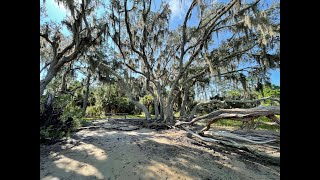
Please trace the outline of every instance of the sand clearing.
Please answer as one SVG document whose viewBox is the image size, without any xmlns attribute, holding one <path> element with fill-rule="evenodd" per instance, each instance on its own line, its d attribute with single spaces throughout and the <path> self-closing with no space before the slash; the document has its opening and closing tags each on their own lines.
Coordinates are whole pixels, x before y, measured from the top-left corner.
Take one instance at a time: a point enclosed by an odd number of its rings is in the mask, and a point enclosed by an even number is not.
<svg viewBox="0 0 320 180">
<path fill-rule="evenodd" d="M 188 138 L 185 131 L 174 129 L 159 131 L 142 128 L 131 131 L 125 131 L 101 128 L 90 129 L 82 130 L 72 135 L 72 138 L 66 143 L 57 143 L 53 145 L 41 145 L 40 172 L 40 179 L 45 180 L 64 180 L 101 179 L 112 180 L 165 179 L 179 179 L 183 180 L 196 179 L 202 180 L 209 179 L 230 179 L 234 180 L 239 179 L 280 179 L 280 166 L 267 165 L 260 162 L 255 162 L 231 151 L 219 149 L 214 149 L 199 145 L 198 141 Z M 110 124 L 105 120 L 101 120 L 94 123 L 103 126 L 114 126 L 114 123 Z"/>
</svg>

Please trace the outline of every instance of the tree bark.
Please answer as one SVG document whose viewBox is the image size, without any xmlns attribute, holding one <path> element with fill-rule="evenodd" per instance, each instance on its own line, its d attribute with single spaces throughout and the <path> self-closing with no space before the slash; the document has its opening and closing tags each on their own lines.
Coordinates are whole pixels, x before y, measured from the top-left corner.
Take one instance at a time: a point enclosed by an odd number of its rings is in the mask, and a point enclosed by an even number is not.
<svg viewBox="0 0 320 180">
<path fill-rule="evenodd" d="M 155 115 L 155 119 L 158 119 L 159 115 L 159 107 L 158 109 L 159 105 L 158 98 L 156 95 L 154 98 L 154 105 Z"/>
<path fill-rule="evenodd" d="M 185 120 L 187 119 L 186 108 L 187 104 L 189 100 L 189 93 L 191 86 L 192 88 L 193 83 L 191 84 L 189 84 L 184 87 L 183 93 L 183 97 L 180 113 L 180 120 Z"/>
<path fill-rule="evenodd" d="M 281 114 L 280 113 L 280 107 L 278 106 L 268 106 L 266 107 L 258 107 L 247 109 L 238 109 L 240 108 L 232 109 L 221 109 L 202 116 L 198 117 L 194 119 L 190 122 L 180 122 L 176 123 L 176 127 L 177 126 L 185 124 L 190 124 L 190 125 L 200 120 L 205 119 L 210 119 L 207 124 L 205 128 L 200 131 L 201 132 L 205 131 L 209 129 L 211 124 L 219 120 L 220 119 L 231 119 L 243 121 L 248 121 L 254 118 L 262 116 L 265 116 L 275 118 L 272 116 Z M 271 119 L 274 121 L 276 120 Z"/>
<path fill-rule="evenodd" d="M 57 70 L 56 70 L 53 68 L 49 68 L 48 72 L 45 78 L 44 79 L 40 81 L 40 98 L 43 95 L 44 91 L 47 86 L 55 76 L 57 74 Z"/>
<path fill-rule="evenodd" d="M 131 97 L 128 93 L 127 95 L 128 97 L 130 102 L 132 103 L 143 111 L 145 115 L 147 120 L 150 120 L 151 119 L 151 115 L 147 108 L 142 104 L 139 102 L 132 99 L 132 95 Z"/>
<path fill-rule="evenodd" d="M 164 118 L 164 102 L 161 89 L 161 86 L 159 82 L 155 82 L 157 83 L 156 86 L 158 96 L 159 100 L 158 104 L 159 103 L 160 119 L 163 120 Z"/>
<path fill-rule="evenodd" d="M 274 101 L 276 101 L 280 103 L 280 100 L 276 98 L 268 97 L 266 97 L 264 98 L 252 100 L 227 100 L 223 101 L 217 100 L 214 99 L 214 100 L 207 101 L 198 103 L 193 109 L 190 114 L 189 119 L 190 122 L 194 117 L 198 108 L 202 106 L 203 105 L 214 103 L 225 104 L 226 106 L 226 103 L 251 103 L 258 102 L 269 99 L 269 100 Z"/>
<path fill-rule="evenodd" d="M 211 138 L 201 136 L 198 134 L 190 130 L 183 126 L 181 126 L 183 129 L 193 136 L 203 141 L 208 142 L 218 143 L 223 145 L 239 149 L 244 150 L 253 154 L 257 157 L 261 158 L 273 164 L 275 164 L 279 165 L 280 163 L 280 158 L 278 157 L 274 157 L 262 152 L 260 152 L 246 145 L 243 145 L 235 142 L 231 140 L 229 140 L 230 142 L 225 141 Z M 232 135 L 232 137 L 240 137 L 238 136 Z M 230 137 L 230 133 L 226 136 Z M 263 142 L 265 143 L 269 142 L 267 141 L 268 142 Z M 252 142 L 255 143 L 257 142 Z"/>
<path fill-rule="evenodd" d="M 60 92 L 66 92 L 67 88 L 66 90 L 66 78 L 71 69 L 71 64 L 66 71 L 64 73 L 62 79 L 61 87 Z"/>
<path fill-rule="evenodd" d="M 174 81 L 172 86 L 171 89 L 171 90 L 167 98 L 165 110 L 165 115 L 164 122 L 170 123 L 173 122 L 173 95 L 176 88 L 178 84 L 179 79 L 180 80 L 182 74 L 181 71 Z"/>
<path fill-rule="evenodd" d="M 88 101 L 90 86 L 91 73 L 92 72 L 88 71 L 88 75 L 86 85 L 86 91 L 84 100 L 83 105 L 82 114 L 85 115 L 88 102 Z"/>
</svg>

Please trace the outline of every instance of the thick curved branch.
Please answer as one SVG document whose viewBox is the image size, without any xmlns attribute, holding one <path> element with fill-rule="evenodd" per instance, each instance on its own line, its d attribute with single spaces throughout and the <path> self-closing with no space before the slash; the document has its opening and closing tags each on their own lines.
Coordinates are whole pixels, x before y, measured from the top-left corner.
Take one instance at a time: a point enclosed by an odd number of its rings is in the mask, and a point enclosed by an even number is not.
<svg viewBox="0 0 320 180">
<path fill-rule="evenodd" d="M 269 99 L 275 101 L 280 102 L 280 100 L 276 98 L 268 97 L 264 97 L 266 98 L 262 98 L 253 100 L 226 100 L 222 101 L 218 100 L 212 100 L 204 102 L 201 102 L 196 105 L 193 109 L 190 114 L 190 116 L 189 120 L 191 120 L 194 116 L 199 107 L 203 106 L 203 105 L 215 103 L 224 104 L 226 105 L 226 103 L 253 103 L 258 102 Z M 205 116 L 209 115 L 208 113 L 207 115 L 201 116 L 197 118 L 196 118 L 189 123 L 193 124 L 192 123 L 204 118 L 208 118 Z"/>
</svg>

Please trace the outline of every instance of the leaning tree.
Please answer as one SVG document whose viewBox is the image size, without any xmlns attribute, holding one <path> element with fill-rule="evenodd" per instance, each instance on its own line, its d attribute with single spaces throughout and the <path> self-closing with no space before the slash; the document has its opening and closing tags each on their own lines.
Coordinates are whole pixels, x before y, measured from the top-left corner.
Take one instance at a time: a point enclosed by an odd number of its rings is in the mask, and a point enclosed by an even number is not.
<svg viewBox="0 0 320 180">
<path fill-rule="evenodd" d="M 97 18 L 95 8 L 97 8 L 97 3 L 91 1 L 83 0 L 79 2 L 71 0 L 60 0 L 57 2 L 65 4 L 65 7 L 70 11 L 70 15 L 60 23 L 52 22 L 52 21 L 43 23 L 40 27 L 40 59 L 45 64 L 40 73 L 45 73 L 44 78 L 40 80 L 40 96 L 43 95 L 45 88 L 50 82 L 65 65 L 70 62 L 75 61 L 89 48 L 101 44 L 105 33 L 107 24 L 101 19 Z M 67 28 L 70 34 L 69 37 L 65 32 L 61 31 L 63 27 Z"/>
</svg>

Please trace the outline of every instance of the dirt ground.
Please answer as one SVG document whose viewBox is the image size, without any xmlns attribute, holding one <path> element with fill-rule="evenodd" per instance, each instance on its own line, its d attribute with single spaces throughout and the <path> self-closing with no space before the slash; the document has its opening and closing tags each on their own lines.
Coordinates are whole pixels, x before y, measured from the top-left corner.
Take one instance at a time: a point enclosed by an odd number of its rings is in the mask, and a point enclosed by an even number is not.
<svg viewBox="0 0 320 180">
<path fill-rule="evenodd" d="M 177 129 L 173 129 L 158 131 L 144 128 L 140 128 L 136 130 L 128 131 L 112 129 L 114 127 L 129 126 L 125 121 L 118 121 L 96 120 L 93 124 L 103 127 L 112 127 L 108 129 L 104 128 L 85 129 L 77 132 L 66 142 L 62 142 L 50 145 L 40 145 L 40 179 L 45 180 L 82 180 L 86 179 L 127 180 L 133 180 L 144 179 L 148 180 L 169 179 L 179 179 L 183 180 L 196 179 L 202 180 L 227 179 L 237 180 L 238 179 L 256 179 L 260 180 L 269 179 L 280 179 L 280 167 L 275 165 L 268 164 L 258 160 L 234 150 L 228 149 L 213 143 L 202 143 L 188 136 L 185 131 Z"/>
</svg>

